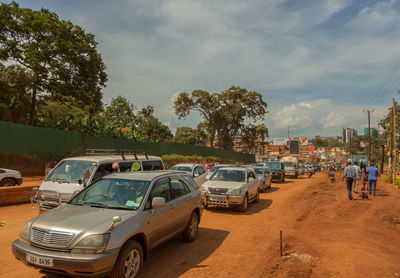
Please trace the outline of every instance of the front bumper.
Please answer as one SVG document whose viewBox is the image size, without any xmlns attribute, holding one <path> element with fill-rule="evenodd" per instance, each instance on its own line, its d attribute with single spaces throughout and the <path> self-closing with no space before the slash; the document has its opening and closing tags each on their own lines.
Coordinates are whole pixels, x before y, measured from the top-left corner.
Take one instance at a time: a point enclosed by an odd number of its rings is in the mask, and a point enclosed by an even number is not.
<svg viewBox="0 0 400 278">
<path fill-rule="evenodd" d="M 244 200 L 244 196 L 236 195 L 220 194 L 216 195 L 218 194 L 203 193 L 202 196 L 202 201 L 204 205 L 204 206 L 211 207 L 224 207 L 228 208 L 231 207 L 240 206 Z"/>
<path fill-rule="evenodd" d="M 19 240 L 15 240 L 12 244 L 12 252 L 16 258 L 29 266 L 42 269 L 46 271 L 67 275 L 88 277 L 108 275 L 112 270 L 116 261 L 118 254 L 117 250 L 112 250 L 97 254 L 74 254 L 67 252 L 55 251 L 39 248 L 25 243 Z M 45 267 L 29 263 L 26 259 L 26 254 L 30 254 L 43 257 L 52 258 L 53 260 L 53 267 Z"/>
</svg>

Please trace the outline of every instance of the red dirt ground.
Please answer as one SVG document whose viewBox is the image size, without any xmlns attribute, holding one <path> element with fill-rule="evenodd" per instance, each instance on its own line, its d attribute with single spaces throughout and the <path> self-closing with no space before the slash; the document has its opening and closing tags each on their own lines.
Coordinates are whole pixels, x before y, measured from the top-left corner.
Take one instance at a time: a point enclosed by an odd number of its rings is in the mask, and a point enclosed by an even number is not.
<svg viewBox="0 0 400 278">
<path fill-rule="evenodd" d="M 378 181 L 377 196 L 365 201 L 356 195 L 356 200 L 349 201 L 344 183 L 329 184 L 326 173 L 319 173 L 310 179 L 304 178 L 289 180 L 284 184 L 275 183 L 269 192 L 262 194 L 260 202 L 250 205 L 248 212 L 242 213 L 233 210 L 215 209 L 204 211 L 197 240 L 189 244 L 173 239 L 152 252 L 148 261 L 144 264 L 141 277 L 305 277 L 400 277 L 400 190 Z M 0 207 L 0 221 L 5 220 L 7 225 L 0 229 L 0 277 L 61 277 L 53 275 L 47 275 L 35 269 L 26 266 L 13 257 L 10 246 L 12 241 L 17 238 L 20 230 L 25 222 L 37 214 L 27 204 L 15 206 Z M 279 230 L 283 230 L 284 258 L 279 256 Z"/>
</svg>

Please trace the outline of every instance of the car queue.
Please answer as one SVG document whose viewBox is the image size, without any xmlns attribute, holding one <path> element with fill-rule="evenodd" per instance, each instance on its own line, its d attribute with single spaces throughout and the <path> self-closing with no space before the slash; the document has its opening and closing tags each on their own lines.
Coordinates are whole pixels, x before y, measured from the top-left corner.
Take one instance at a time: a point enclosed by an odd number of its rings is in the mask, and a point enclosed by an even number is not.
<svg viewBox="0 0 400 278">
<path fill-rule="evenodd" d="M 39 215 L 27 222 L 21 231 L 18 239 L 12 243 L 12 250 L 15 257 L 26 264 L 46 271 L 74 276 L 137 277 L 151 250 L 168 240 L 178 235 L 185 241 L 190 242 L 196 239 L 203 208 L 220 207 L 229 209 L 234 208 L 246 213 L 250 203 L 259 201 L 261 193 L 270 188 L 276 169 L 263 164 L 237 166 L 233 164 L 215 165 L 207 172 L 203 164 L 177 164 L 166 171 L 162 158 L 134 153 L 134 155 L 94 155 L 64 159 L 50 172 L 31 199 L 33 207 L 39 210 Z"/>
</svg>

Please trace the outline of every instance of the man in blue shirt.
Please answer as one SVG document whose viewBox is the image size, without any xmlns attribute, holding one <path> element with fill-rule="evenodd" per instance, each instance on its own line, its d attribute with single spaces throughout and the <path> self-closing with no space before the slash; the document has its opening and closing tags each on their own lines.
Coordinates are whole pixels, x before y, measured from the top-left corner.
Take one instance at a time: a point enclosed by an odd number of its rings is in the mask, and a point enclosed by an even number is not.
<svg viewBox="0 0 400 278">
<path fill-rule="evenodd" d="M 377 179 L 378 173 L 379 173 L 377 168 L 374 163 L 371 163 L 371 166 L 367 168 L 366 172 L 368 173 L 369 187 L 369 195 L 371 195 L 371 190 L 373 187 L 373 196 L 375 196 L 376 186 Z"/>
<path fill-rule="evenodd" d="M 351 200 L 353 199 L 352 192 L 352 187 L 354 179 L 357 177 L 356 171 L 352 165 L 353 164 L 349 161 L 347 164 L 347 166 L 345 169 L 343 176 L 343 181 L 346 177 L 346 184 L 348 192 L 348 196 L 349 200 Z"/>
</svg>

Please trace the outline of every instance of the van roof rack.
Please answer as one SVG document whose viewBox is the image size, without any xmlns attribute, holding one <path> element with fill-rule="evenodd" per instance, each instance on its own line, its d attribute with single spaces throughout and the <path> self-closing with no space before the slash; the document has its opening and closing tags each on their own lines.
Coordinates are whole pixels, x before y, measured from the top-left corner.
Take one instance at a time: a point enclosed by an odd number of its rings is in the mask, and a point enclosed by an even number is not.
<svg viewBox="0 0 400 278">
<path fill-rule="evenodd" d="M 146 159 L 150 159 L 148 157 L 149 152 L 146 150 L 123 149 L 86 149 L 86 155 L 102 156 L 107 155 L 121 155 L 124 161 L 125 159 L 125 155 L 134 155 L 136 160 L 137 158 L 138 160 L 137 155 L 145 155 Z"/>
</svg>

